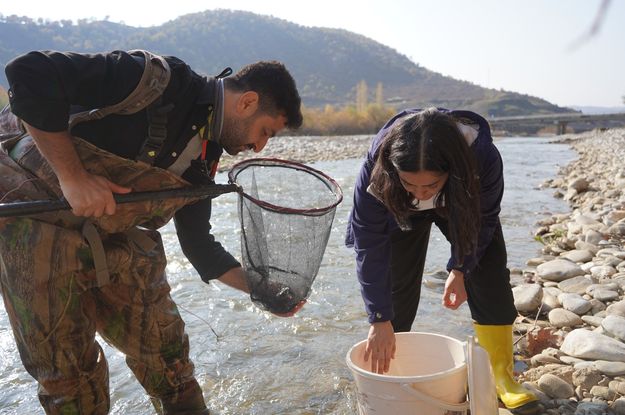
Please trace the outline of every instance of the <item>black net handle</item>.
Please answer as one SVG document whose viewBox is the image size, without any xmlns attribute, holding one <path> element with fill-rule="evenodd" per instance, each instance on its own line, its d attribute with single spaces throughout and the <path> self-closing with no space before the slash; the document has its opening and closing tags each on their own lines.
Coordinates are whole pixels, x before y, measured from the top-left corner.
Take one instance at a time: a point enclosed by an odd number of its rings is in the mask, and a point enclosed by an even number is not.
<svg viewBox="0 0 625 415">
<path fill-rule="evenodd" d="M 127 194 L 114 194 L 115 202 L 120 204 L 146 201 L 153 200 L 160 200 L 174 198 L 214 198 L 222 194 L 240 191 L 240 186 L 232 184 L 216 184 L 186 187 L 153 191 L 132 192 Z M 55 200 L 41 200 L 22 202 L 0 203 L 0 217 L 9 217 L 26 216 L 34 214 L 63 210 L 68 210 L 72 208 L 65 199 L 59 199 Z"/>
<path fill-rule="evenodd" d="M 293 169 L 306 172 L 315 176 L 326 185 L 326 186 L 336 197 L 335 202 L 327 206 L 319 208 L 301 209 L 291 208 L 275 205 L 253 197 L 246 193 L 244 189 L 239 191 L 240 195 L 264 209 L 278 213 L 287 214 L 296 214 L 310 216 L 319 216 L 330 211 L 343 201 L 343 194 L 341 189 L 337 182 L 332 178 L 324 173 L 307 165 L 293 161 L 275 158 L 255 158 L 242 161 L 232 166 L 228 174 L 229 182 L 240 187 L 236 181 L 237 175 L 248 167 L 259 166 L 269 167 L 273 166 Z"/>
</svg>

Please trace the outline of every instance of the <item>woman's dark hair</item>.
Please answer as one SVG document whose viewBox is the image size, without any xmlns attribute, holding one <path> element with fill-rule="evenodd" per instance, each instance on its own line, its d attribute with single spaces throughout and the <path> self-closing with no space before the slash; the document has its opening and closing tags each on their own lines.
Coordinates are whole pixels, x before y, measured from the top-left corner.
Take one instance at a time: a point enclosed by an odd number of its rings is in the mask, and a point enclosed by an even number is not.
<svg viewBox="0 0 625 415">
<path fill-rule="evenodd" d="M 475 250 L 480 219 L 479 192 L 479 181 L 476 160 L 457 124 L 453 117 L 435 108 L 429 108 L 417 113 L 408 115 L 397 120 L 384 138 L 379 148 L 370 183 L 374 192 L 380 196 L 384 204 L 394 216 L 401 228 L 410 229 L 410 215 L 414 213 L 413 198 L 403 187 L 399 178 L 398 171 L 407 172 L 429 171 L 443 174 L 448 172 L 448 178 L 435 202 L 437 212 L 448 219 L 449 239 L 455 246 L 454 254 L 458 262 Z"/>
<path fill-rule="evenodd" d="M 287 128 L 296 129 L 302 125 L 303 119 L 301 111 L 301 100 L 293 77 L 282 63 L 275 61 L 260 61 L 246 66 L 230 77 L 224 79 L 226 87 L 236 91 L 256 91 L 259 95 L 259 108 L 265 113 L 272 115 L 277 115 L 281 113 L 287 118 Z"/>
</svg>

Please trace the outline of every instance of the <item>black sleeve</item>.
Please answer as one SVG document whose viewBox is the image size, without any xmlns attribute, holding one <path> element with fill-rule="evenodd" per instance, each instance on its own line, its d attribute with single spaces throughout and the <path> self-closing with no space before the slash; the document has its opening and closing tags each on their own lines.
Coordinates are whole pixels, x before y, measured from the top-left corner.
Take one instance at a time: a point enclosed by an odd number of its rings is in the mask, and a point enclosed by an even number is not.
<svg viewBox="0 0 625 415">
<path fill-rule="evenodd" d="M 185 206 L 176 213 L 174 221 L 182 250 L 185 255 L 205 282 L 219 277 L 232 268 L 239 267 L 240 263 L 218 242 L 210 232 L 211 199 L 203 199 L 193 204 Z"/>
<path fill-rule="evenodd" d="M 80 106 L 88 108 L 99 108 L 120 102 L 132 92 L 140 80 L 143 70 L 142 62 L 136 60 L 126 52 L 119 51 L 103 54 L 83 54 L 48 51 L 35 51 L 17 57 L 7 64 L 5 70 L 10 89 L 9 96 L 12 112 L 26 122 L 41 130 L 52 132 L 66 131 L 71 106 Z"/>
</svg>

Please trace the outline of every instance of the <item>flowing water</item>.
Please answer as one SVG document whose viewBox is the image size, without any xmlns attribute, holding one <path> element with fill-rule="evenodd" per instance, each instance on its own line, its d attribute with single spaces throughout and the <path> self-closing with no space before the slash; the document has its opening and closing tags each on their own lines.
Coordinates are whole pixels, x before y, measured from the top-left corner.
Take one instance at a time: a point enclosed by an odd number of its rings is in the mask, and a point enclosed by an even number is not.
<svg viewBox="0 0 625 415">
<path fill-rule="evenodd" d="M 344 191 L 345 201 L 338 207 L 332 231 L 321 267 L 306 307 L 293 318 L 281 318 L 260 310 L 252 304 L 247 296 L 217 283 L 204 284 L 181 253 L 171 222 L 162 230 L 169 262 L 167 270 L 174 298 L 187 325 L 197 376 L 212 414 L 356 414 L 354 379 L 345 364 L 345 355 L 351 346 L 366 337 L 368 326 L 354 270 L 353 252 L 343 246 L 344 229 L 350 208 L 353 185 L 362 160 L 349 160 L 316 163 L 311 165 L 336 179 Z M 537 188 L 544 180 L 555 176 L 559 168 L 574 159 L 575 153 L 567 145 L 550 143 L 544 138 L 513 138 L 502 138 L 496 142 L 504 160 L 506 188 L 501 216 L 508 249 L 509 267 L 522 267 L 527 259 L 538 254 L 541 246 L 531 238 L 535 222 L 546 215 L 567 211 L 566 203 L 552 197 L 552 191 Z M 434 275 L 445 267 L 450 249 L 441 234 L 433 227 L 420 308 L 412 330 L 442 333 L 464 340 L 471 331 L 469 311 L 465 304 L 455 312 L 442 308 L 440 301 L 444 281 Z M 42 414 L 36 395 L 36 384 L 22 367 L 4 308 L 0 301 L 0 415 Z M 103 343 L 110 369 L 111 414 L 140 415 L 154 413 L 141 387 L 125 365 L 123 355 Z M 236 256 L 240 251 L 236 196 L 228 194 L 214 200 L 214 235 Z M 216 181 L 227 182 L 227 175 L 219 175 Z"/>
</svg>

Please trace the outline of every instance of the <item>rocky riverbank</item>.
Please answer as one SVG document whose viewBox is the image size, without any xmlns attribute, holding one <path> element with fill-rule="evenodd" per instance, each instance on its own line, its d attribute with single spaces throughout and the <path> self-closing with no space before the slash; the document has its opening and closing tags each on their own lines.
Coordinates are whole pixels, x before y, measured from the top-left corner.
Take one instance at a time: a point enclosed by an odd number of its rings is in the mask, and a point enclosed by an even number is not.
<svg viewBox="0 0 625 415">
<path fill-rule="evenodd" d="M 227 171 L 233 164 L 252 157 L 275 158 L 285 159 L 303 163 L 311 163 L 317 161 L 324 161 L 339 160 L 351 158 L 364 158 L 374 135 L 360 135 L 358 136 L 311 136 L 295 137 L 281 136 L 272 138 L 269 143 L 262 152 L 257 154 L 249 152 L 245 152 L 235 156 L 224 155 L 221 159 L 219 167 L 220 171 Z"/>
<path fill-rule="evenodd" d="M 545 186 L 554 189 L 554 196 L 564 198 L 571 206 L 571 212 L 554 215 L 539 222 L 535 236 L 545 244 L 541 256 L 527 261 L 528 268 L 521 270 L 525 283 L 514 287 L 515 304 L 520 313 L 514 328 L 517 334 L 516 350 L 520 363 L 515 368 L 522 372 L 519 378 L 539 396 L 547 414 L 579 415 L 625 414 L 625 269 L 625 129 L 595 131 L 567 138 L 580 157 L 562 170 L 557 178 L 546 182 Z"/>
</svg>

